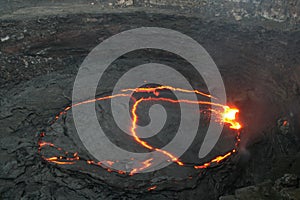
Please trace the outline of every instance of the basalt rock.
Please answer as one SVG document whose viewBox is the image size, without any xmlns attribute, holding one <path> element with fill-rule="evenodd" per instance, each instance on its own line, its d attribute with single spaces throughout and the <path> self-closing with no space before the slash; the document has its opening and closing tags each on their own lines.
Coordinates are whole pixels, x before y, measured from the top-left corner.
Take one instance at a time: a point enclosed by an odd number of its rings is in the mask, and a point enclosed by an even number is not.
<svg viewBox="0 0 300 200">
<path fill-rule="evenodd" d="M 43 13 L 34 12 L 30 9 L 17 10 L 14 14 L 1 17 L 0 22 L 0 70 L 0 148 L 0 199 L 7 199 L 200 199 L 217 199 L 221 196 L 232 195 L 220 199 L 248 198 L 252 197 L 274 199 L 273 192 L 281 198 L 299 197 L 298 178 L 300 174 L 299 133 L 299 93 L 298 89 L 300 84 L 299 30 L 270 30 L 263 26 L 241 26 L 234 23 L 207 20 L 196 16 L 179 16 L 169 13 L 125 11 L 110 13 L 112 11 L 104 7 L 105 12 L 89 10 L 85 12 L 74 9 L 71 13 L 49 9 L 48 14 L 42 9 Z M 63 166 L 46 161 L 39 152 L 40 133 L 45 132 L 47 137 L 55 143 L 67 147 L 71 152 L 80 150 L 80 141 L 76 140 L 76 132 L 72 131 L 72 118 L 71 113 L 53 124 L 54 117 L 72 103 L 72 87 L 78 68 L 91 49 L 105 39 L 116 33 L 141 26 L 158 26 L 178 30 L 192 37 L 205 47 L 218 66 L 224 80 L 229 103 L 240 108 L 240 119 L 244 127 L 241 137 L 241 144 L 238 153 L 221 163 L 208 169 L 197 171 L 186 171 L 182 180 L 169 178 L 178 173 L 177 168 L 171 168 L 165 175 L 163 170 L 155 174 L 129 177 L 110 173 L 95 166 L 83 168 L 79 166 Z M 159 51 L 144 51 L 120 57 L 111 70 L 116 76 L 124 73 L 125 65 L 136 65 L 142 62 L 157 61 L 176 67 L 187 64 L 182 60 Z M 104 95 L 112 91 L 113 83 L 108 79 L 102 86 L 104 90 L 99 91 L 99 95 Z M 193 86 L 205 90 L 205 85 L 200 78 L 191 80 Z M 279 18 L 293 23 L 292 19 L 278 13 Z M 132 6 L 130 1 L 119 1 L 120 5 Z M 146 5 L 158 4 L 158 1 L 148 1 Z M 83 152 L 84 159 L 89 160 L 91 156 Z M 52 148 L 45 153 L 56 154 Z M 105 105 L 96 108 L 103 112 Z M 244 5 L 248 2 L 230 2 Z M 11 12 L 16 8 L 12 6 L 7 11 Z M 147 190 L 156 184 L 157 188 Z M 193 71 L 185 70 L 194 76 Z M 218 142 L 223 143 L 225 136 Z M 192 179 L 187 172 L 192 172 Z M 134 179 L 139 179 L 137 185 Z M 244 11 L 238 12 L 246 15 Z"/>
</svg>

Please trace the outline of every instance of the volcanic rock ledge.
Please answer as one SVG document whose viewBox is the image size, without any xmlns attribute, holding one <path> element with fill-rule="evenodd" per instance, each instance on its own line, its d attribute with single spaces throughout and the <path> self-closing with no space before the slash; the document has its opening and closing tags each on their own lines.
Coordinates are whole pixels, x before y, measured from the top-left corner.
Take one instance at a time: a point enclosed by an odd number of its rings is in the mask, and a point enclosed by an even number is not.
<svg viewBox="0 0 300 200">
<path fill-rule="evenodd" d="M 236 190 L 234 195 L 224 196 L 220 197 L 219 200 L 248 200 L 259 199 L 263 200 L 265 199 L 280 200 L 284 199 L 285 200 L 295 200 L 299 199 L 300 196 L 299 179 L 296 174 L 285 174 L 284 176 L 276 180 L 275 183 L 269 180 L 257 185 L 245 187 L 240 189 Z"/>
</svg>

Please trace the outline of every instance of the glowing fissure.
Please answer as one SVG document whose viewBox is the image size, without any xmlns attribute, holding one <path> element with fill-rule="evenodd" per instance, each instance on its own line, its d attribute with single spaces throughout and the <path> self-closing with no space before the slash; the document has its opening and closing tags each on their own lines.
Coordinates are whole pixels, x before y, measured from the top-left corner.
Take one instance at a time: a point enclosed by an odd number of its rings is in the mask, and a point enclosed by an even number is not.
<svg viewBox="0 0 300 200">
<path fill-rule="evenodd" d="M 186 99 L 180 99 L 176 100 L 159 96 L 159 91 L 166 90 L 176 91 L 186 93 L 194 93 L 202 96 L 217 99 L 210 95 L 197 90 L 189 90 L 167 86 L 156 86 L 158 87 L 153 87 L 129 89 L 124 89 L 120 91 L 124 93 L 92 99 L 76 103 L 67 107 L 55 117 L 55 119 L 53 123 L 58 120 L 61 116 L 65 114 L 73 107 L 95 102 L 100 101 L 123 97 L 131 97 L 133 93 L 153 93 L 156 97 L 141 98 L 135 101 L 130 111 L 132 115 L 132 120 L 130 130 L 135 141 L 145 148 L 154 151 L 156 151 L 169 158 L 168 160 L 177 164 L 180 166 L 188 166 L 178 158 L 170 152 L 155 147 L 138 137 L 136 131 L 138 120 L 138 116 L 136 112 L 138 107 L 142 102 L 153 101 L 157 101 L 173 103 L 177 104 L 180 103 L 204 105 L 213 105 L 221 108 L 218 110 L 207 109 L 216 114 L 221 124 L 222 123 L 228 124 L 230 129 L 236 130 L 237 133 L 236 138 L 235 148 L 223 155 L 220 155 L 203 164 L 193 165 L 194 169 L 204 169 L 209 167 L 213 164 L 218 164 L 238 151 L 237 150 L 240 140 L 240 130 L 242 126 L 236 119 L 236 114 L 240 111 L 236 108 L 230 108 L 229 106 L 211 102 L 209 101 L 194 101 Z M 89 164 L 103 167 L 109 172 L 116 172 L 120 174 L 124 174 L 133 175 L 150 167 L 153 159 L 151 158 L 142 162 L 141 163 L 141 167 L 133 169 L 129 173 L 119 170 L 115 170 L 106 166 L 111 166 L 120 161 L 100 161 L 98 162 L 90 160 L 85 160 L 79 157 L 77 152 L 70 157 L 68 152 L 64 152 L 65 156 L 56 156 L 48 158 L 42 155 L 43 159 L 49 162 L 62 165 L 66 165 L 75 164 L 78 160 L 84 161 Z M 62 149 L 49 142 L 43 141 L 43 137 L 47 134 L 41 131 L 40 135 L 38 152 L 41 154 L 41 149 L 47 146 L 55 148 L 59 151 L 62 151 Z M 149 188 L 149 192 L 157 187 L 153 185 L 153 188 Z"/>
</svg>

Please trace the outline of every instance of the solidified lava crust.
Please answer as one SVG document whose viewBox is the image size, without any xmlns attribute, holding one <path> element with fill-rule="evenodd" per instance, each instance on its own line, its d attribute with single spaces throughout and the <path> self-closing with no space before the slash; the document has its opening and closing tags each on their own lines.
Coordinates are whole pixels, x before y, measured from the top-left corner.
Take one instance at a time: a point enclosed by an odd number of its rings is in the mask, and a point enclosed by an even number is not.
<svg viewBox="0 0 300 200">
<path fill-rule="evenodd" d="M 298 191 L 300 154 L 299 135 L 300 58 L 299 53 L 300 35 L 298 30 L 288 31 L 267 30 L 263 26 L 247 28 L 238 25 L 202 20 L 197 17 L 190 17 L 140 12 L 128 13 L 76 14 L 45 16 L 39 18 L 13 19 L 0 19 L 0 30 L 1 38 L 10 38 L 0 43 L 0 92 L 0 145 L 1 149 L 0 176 L 0 199 L 7 199 L 121 199 L 193 199 L 201 197 L 205 199 L 216 199 L 224 195 L 234 194 L 237 198 L 241 195 L 250 195 L 248 186 L 253 185 L 257 188 L 272 188 L 270 194 L 277 194 L 269 199 L 279 199 L 284 195 Z M 200 173 L 194 169 L 180 168 L 173 164 L 167 169 L 155 173 L 139 174 L 129 177 L 122 174 L 108 172 L 104 169 L 86 163 L 92 159 L 76 136 L 70 112 L 49 126 L 57 114 L 72 103 L 71 96 L 73 84 L 78 68 L 91 49 L 105 39 L 121 31 L 142 26 L 158 26 L 182 31 L 196 40 L 207 49 L 219 68 L 225 83 L 229 106 L 234 105 L 240 109 L 240 118 L 243 128 L 239 152 L 222 163 Z M 130 68 L 150 61 L 162 63 L 177 68 L 188 64 L 183 60 L 170 54 L 152 50 L 128 53 L 113 63 L 108 72 L 113 72 L 115 80 Z M 85 160 L 77 165 L 60 165 L 50 164 L 38 155 L 38 142 L 41 132 L 59 147 L 66 147 L 68 152 L 79 152 Z M 216 147 L 206 160 L 219 153 L 224 141 L 235 141 L 235 135 L 225 129 Z M 182 69 L 181 73 L 188 75 L 194 88 L 206 90 L 205 85 L 201 79 L 193 76 L 194 72 Z M 110 107 L 104 103 L 99 103 L 96 108 L 99 112 L 98 119 L 106 118 L 103 125 L 109 127 L 111 116 L 103 114 Z M 113 83 L 107 80 L 97 91 L 97 96 L 106 96 L 113 91 Z M 194 161 L 189 155 L 197 155 L 198 151 L 195 144 L 183 160 Z M 169 135 L 159 142 L 161 146 L 171 140 L 173 136 Z M 119 145 L 126 148 L 125 137 L 118 137 Z M 146 151 L 134 143 L 131 150 Z M 57 153 L 54 149 L 47 149 L 45 156 Z M 170 120 L 179 120 L 174 116 L 170 116 Z M 200 137 L 195 143 L 202 141 Z M 204 125 L 201 130 L 206 131 Z M 208 119 L 202 118 L 203 122 Z M 76 157 L 77 155 L 66 155 Z"/>
</svg>

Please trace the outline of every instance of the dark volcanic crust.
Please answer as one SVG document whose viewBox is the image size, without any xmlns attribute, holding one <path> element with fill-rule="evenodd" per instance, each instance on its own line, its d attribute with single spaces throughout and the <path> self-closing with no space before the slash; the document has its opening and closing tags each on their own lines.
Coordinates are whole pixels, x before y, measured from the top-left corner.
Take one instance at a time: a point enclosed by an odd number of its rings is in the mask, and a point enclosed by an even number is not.
<svg viewBox="0 0 300 200">
<path fill-rule="evenodd" d="M 201 197 L 205 199 L 215 199 L 221 195 L 231 193 L 237 188 L 261 182 L 266 179 L 276 179 L 286 173 L 294 173 L 300 175 L 299 168 L 299 114 L 300 58 L 299 54 L 300 38 L 300 31 L 270 31 L 261 27 L 247 28 L 236 25 L 204 21 L 198 18 L 138 12 L 133 13 L 57 15 L 14 20 L 12 19 L 0 20 L 0 34 L 3 41 L 0 44 L 0 79 L 1 83 L 0 96 L 0 142 L 1 146 L 0 163 L 0 197 L 4 199 L 47 199 L 51 198 L 84 199 L 193 199 Z M 141 26 L 156 26 L 174 29 L 189 35 L 203 45 L 213 58 L 220 70 L 225 82 L 229 103 L 238 106 L 241 111 L 241 119 L 244 125 L 240 154 L 236 155 L 219 167 L 203 171 L 200 178 L 188 188 L 173 192 L 174 188 L 165 188 L 152 191 L 129 191 L 109 186 L 105 182 L 83 171 L 70 170 L 45 162 L 37 152 L 38 133 L 48 128 L 52 118 L 71 102 L 71 90 L 79 66 L 90 50 L 103 40 L 116 33 Z M 282 129 L 277 127 L 277 121 L 281 117 L 289 121 L 290 126 L 287 134 L 283 134 Z M 105 92 L 113 90 L 108 82 Z"/>
</svg>

